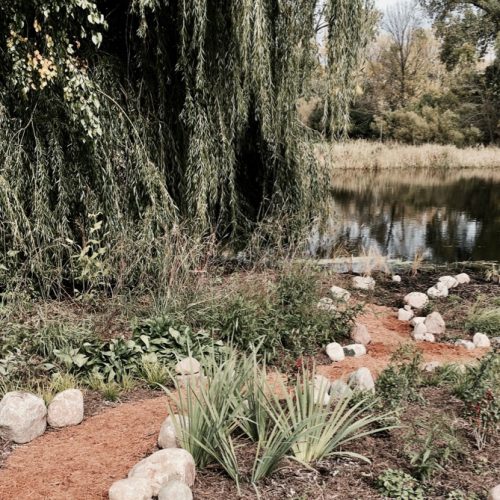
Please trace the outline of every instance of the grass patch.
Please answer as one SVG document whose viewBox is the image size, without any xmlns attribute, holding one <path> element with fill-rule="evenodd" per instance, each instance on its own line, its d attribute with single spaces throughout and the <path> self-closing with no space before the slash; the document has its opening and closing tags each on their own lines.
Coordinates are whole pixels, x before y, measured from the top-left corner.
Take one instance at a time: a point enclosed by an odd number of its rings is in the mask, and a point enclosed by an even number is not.
<svg viewBox="0 0 500 500">
<path fill-rule="evenodd" d="M 466 329 L 473 332 L 480 332 L 493 335 L 500 333 L 500 307 L 495 307 L 472 312 L 469 316 L 466 323 Z"/>
</svg>

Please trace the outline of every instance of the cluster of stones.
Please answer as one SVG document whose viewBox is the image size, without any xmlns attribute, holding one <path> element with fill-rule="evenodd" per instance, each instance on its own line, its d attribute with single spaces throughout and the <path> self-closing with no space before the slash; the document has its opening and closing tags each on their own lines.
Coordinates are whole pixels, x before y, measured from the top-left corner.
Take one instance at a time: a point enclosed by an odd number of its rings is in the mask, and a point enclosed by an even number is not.
<svg viewBox="0 0 500 500">
<path fill-rule="evenodd" d="M 56 428 L 78 425 L 83 420 L 84 412 L 84 403 L 82 391 L 76 389 L 68 389 L 57 394 L 47 408 L 43 399 L 31 393 L 15 391 L 6 393 L 0 402 L 0 438 L 20 444 L 27 443 L 40 436 L 45 432 L 47 425 Z"/>
<path fill-rule="evenodd" d="M 332 361 L 336 362 L 341 361 L 347 356 L 358 357 L 365 355 L 367 352 L 366 346 L 371 342 L 371 338 L 367 328 L 363 323 L 356 323 L 351 332 L 351 338 L 353 343 L 343 347 L 343 346 L 335 342 L 329 343 L 326 347 L 326 353 Z M 330 311 L 336 310 L 339 305 L 347 303 L 351 296 L 350 292 L 337 286 L 332 286 L 330 289 L 333 298 L 325 297 L 320 300 L 317 306 L 320 309 Z M 373 289 L 375 282 L 372 277 L 353 277 L 353 287 L 364 289 Z"/>
<path fill-rule="evenodd" d="M 158 438 L 158 446 L 160 450 L 137 463 L 130 471 L 127 478 L 115 482 L 109 490 L 109 500 L 150 500 L 156 496 L 160 500 L 193 500 L 191 488 L 194 483 L 196 473 L 194 460 L 191 454 L 180 447 L 180 442 L 176 429 L 186 428 L 190 417 L 181 415 L 169 415 L 162 424 Z M 187 357 L 177 363 L 175 368 L 179 385 L 199 384 L 203 379 L 200 363 L 195 358 Z"/>
<path fill-rule="evenodd" d="M 414 310 L 418 311 L 427 305 L 430 296 L 432 298 L 444 297 L 448 296 L 449 289 L 457 287 L 461 284 L 465 284 L 470 282 L 470 278 L 466 273 L 462 273 L 455 276 L 446 276 L 440 277 L 436 285 L 428 289 L 427 294 L 419 292 L 412 292 L 406 295 L 404 299 L 406 305 L 398 310 L 398 319 L 401 321 L 409 321 L 413 329 L 412 336 L 415 341 L 422 341 L 435 342 L 437 336 L 442 335 L 446 329 L 445 323 L 440 313 L 434 312 L 426 316 L 416 316 Z M 486 335 L 478 332 L 474 336 L 473 341 L 459 340 L 455 343 L 468 349 L 483 348 L 490 347 L 490 341 Z"/>
<path fill-rule="evenodd" d="M 314 384 L 317 391 L 318 397 L 324 397 L 323 403 L 328 404 L 332 398 L 336 399 L 349 394 L 354 390 L 375 391 L 375 384 L 371 373 L 368 368 L 363 367 L 350 374 L 347 384 L 341 380 L 330 381 L 326 378 L 320 375 L 315 376 Z M 357 357 L 363 356 L 367 354 L 367 350 L 366 346 L 371 343 L 371 337 L 367 328 L 363 323 L 356 322 L 352 330 L 350 336 L 353 343 L 345 346 L 335 342 L 329 343 L 326 347 L 326 353 L 332 362 L 338 362 L 344 360 L 346 356 Z M 339 306 L 348 302 L 351 296 L 350 292 L 338 286 L 332 286 L 330 289 L 333 298 L 325 297 L 320 300 L 318 304 L 319 309 L 330 311 L 335 311 Z M 353 278 L 352 283 L 354 288 L 362 290 L 373 290 L 375 286 L 375 280 L 371 277 L 364 277 L 358 276 Z"/>
</svg>

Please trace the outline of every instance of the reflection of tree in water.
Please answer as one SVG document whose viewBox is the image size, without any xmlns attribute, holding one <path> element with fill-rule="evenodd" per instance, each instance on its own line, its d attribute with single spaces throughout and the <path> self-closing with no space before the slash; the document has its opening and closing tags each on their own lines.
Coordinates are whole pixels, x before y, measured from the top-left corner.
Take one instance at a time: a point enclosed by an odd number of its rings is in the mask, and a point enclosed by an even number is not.
<svg viewBox="0 0 500 500">
<path fill-rule="evenodd" d="M 331 254 L 333 246 L 341 244 L 355 251 L 375 245 L 382 253 L 390 256 L 411 259 L 419 249 L 423 249 L 426 256 L 437 262 L 472 259 L 477 260 L 500 260 L 500 183 L 497 179 L 476 177 L 458 178 L 450 182 L 442 173 L 431 182 L 399 183 L 397 170 L 390 179 L 384 173 L 381 178 L 374 176 L 368 184 L 365 179 L 361 182 L 362 188 L 351 189 L 352 185 L 333 188 L 334 212 L 325 237 L 314 240 L 310 249 L 324 255 Z"/>
</svg>

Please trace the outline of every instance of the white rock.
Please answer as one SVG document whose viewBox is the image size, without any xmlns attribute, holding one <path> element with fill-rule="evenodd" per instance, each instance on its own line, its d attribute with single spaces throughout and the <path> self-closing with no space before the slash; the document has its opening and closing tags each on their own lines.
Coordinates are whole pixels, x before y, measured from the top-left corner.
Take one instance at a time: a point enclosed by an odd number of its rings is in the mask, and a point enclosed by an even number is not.
<svg viewBox="0 0 500 500">
<path fill-rule="evenodd" d="M 427 333 L 427 328 L 425 324 L 426 323 L 419 323 L 415 325 L 413 332 L 414 335 L 424 334 Z"/>
<path fill-rule="evenodd" d="M 438 281 L 443 283 L 448 289 L 454 288 L 458 286 L 458 282 L 456 278 L 451 276 L 441 276 Z"/>
<path fill-rule="evenodd" d="M 470 283 L 470 278 L 468 274 L 464 273 L 460 273 L 455 276 L 456 281 L 457 279 L 458 284 L 465 284 Z"/>
<path fill-rule="evenodd" d="M 359 344 L 368 345 L 371 341 L 371 337 L 368 331 L 368 329 L 365 324 L 360 323 L 356 323 L 354 327 L 351 332 L 351 338 L 355 343 Z"/>
<path fill-rule="evenodd" d="M 409 311 L 405 309 L 401 308 L 398 311 L 398 320 L 403 321 L 409 321 L 413 318 L 414 314 L 413 311 Z"/>
<path fill-rule="evenodd" d="M 427 295 L 432 298 L 442 298 L 447 297 L 449 292 L 447 287 L 442 283 L 438 282 L 435 286 L 428 289 L 427 291 Z"/>
<path fill-rule="evenodd" d="M 6 393 L 0 403 L 0 436 L 8 441 L 12 441 L 19 444 L 26 443 L 43 434 L 46 428 L 47 423 L 46 419 L 47 411 L 44 400 L 30 393 L 13 391 Z"/>
<path fill-rule="evenodd" d="M 352 282 L 354 288 L 364 290 L 373 290 L 375 287 L 375 280 L 371 277 L 355 276 L 357 277 L 353 277 Z"/>
<path fill-rule="evenodd" d="M 180 447 L 180 441 L 177 435 L 175 423 L 177 423 L 180 430 L 187 429 L 189 422 L 189 417 L 181 415 L 169 415 L 165 420 L 162 425 L 160 429 L 158 440 L 158 446 L 163 449 L 168 448 L 176 448 Z"/>
<path fill-rule="evenodd" d="M 352 391 L 346 383 L 341 380 L 336 380 L 331 383 L 330 390 L 330 397 L 333 399 L 340 399 L 346 397 L 352 396 Z"/>
<path fill-rule="evenodd" d="M 329 358 L 333 361 L 338 362 L 336 361 L 341 361 L 345 358 L 345 354 L 343 349 L 341 345 L 337 343 L 331 343 L 326 346 L 326 352 Z"/>
<path fill-rule="evenodd" d="M 332 286 L 330 289 L 330 292 L 334 298 L 335 299 L 339 301 L 347 301 L 349 300 L 351 295 L 350 292 L 340 287 L 336 286 Z"/>
<path fill-rule="evenodd" d="M 407 311 L 412 311 L 413 313 L 412 308 L 410 305 L 406 304 L 405 306 L 404 304 L 404 309 Z"/>
<path fill-rule="evenodd" d="M 353 344 L 346 346 L 343 348 L 345 356 L 355 357 L 359 357 L 365 355 L 367 351 L 366 352 L 366 347 L 362 344 Z"/>
<path fill-rule="evenodd" d="M 320 404 L 324 406 L 326 406 L 330 404 L 330 397 L 329 393 L 326 393 L 315 389 L 313 392 L 313 400 L 315 404 Z"/>
<path fill-rule="evenodd" d="M 467 350 L 471 350 L 475 349 L 476 346 L 475 345 L 473 342 L 462 339 L 458 340 L 457 340 L 455 344 L 459 346 L 461 346 L 467 349 Z"/>
<path fill-rule="evenodd" d="M 500 484 L 497 485 L 491 489 L 489 491 L 488 495 L 487 500 L 500 500 Z"/>
<path fill-rule="evenodd" d="M 82 422 L 84 415 L 84 400 L 82 391 L 75 389 L 67 389 L 57 394 L 48 407 L 47 422 L 50 426 L 58 428 L 63 427 L 77 425 Z"/>
<path fill-rule="evenodd" d="M 428 298 L 424 293 L 418 292 L 412 292 L 408 294 L 407 294 L 404 299 L 405 303 L 411 306 L 412 308 L 419 309 L 423 308 L 427 303 L 429 299 Z"/>
<path fill-rule="evenodd" d="M 333 299 L 326 297 L 320 299 L 317 305 L 317 308 L 321 310 L 328 311 L 335 311 L 336 309 Z"/>
<path fill-rule="evenodd" d="M 176 364 L 175 369 L 176 373 L 183 375 L 187 375 L 198 374 L 201 369 L 200 363 L 194 358 L 190 357 L 187 357 L 182 360 Z"/>
<path fill-rule="evenodd" d="M 158 500 L 192 500 L 193 496 L 190 488 L 183 482 L 174 480 L 175 481 L 169 481 L 166 485 L 162 487 L 158 495 Z"/>
<path fill-rule="evenodd" d="M 180 387 L 194 386 L 195 387 L 199 386 L 202 382 L 206 381 L 206 377 L 199 373 L 188 375 L 189 374 L 184 375 L 176 375 L 176 379 Z"/>
<path fill-rule="evenodd" d="M 190 487 L 193 485 L 196 473 L 194 460 L 190 453 L 181 448 L 168 448 L 156 452 L 136 464 L 129 473 L 128 478 L 143 478 L 149 481 L 153 491 L 153 496 L 158 495 L 161 488 L 171 480 L 179 480 L 185 483 Z"/>
<path fill-rule="evenodd" d="M 415 334 L 414 332 L 413 337 L 413 339 L 416 341 L 422 341 L 434 343 L 435 342 L 435 338 L 433 334 L 427 333 L 419 333 Z"/>
<path fill-rule="evenodd" d="M 144 478 L 128 478 L 117 481 L 113 483 L 108 492 L 109 500 L 151 500 L 153 496 L 153 491 L 149 481 Z"/>
<path fill-rule="evenodd" d="M 425 317 L 417 316 L 419 317 L 415 317 L 410 321 L 410 325 L 415 327 L 415 326 L 419 324 L 423 324 L 424 323 L 426 318 Z"/>
<path fill-rule="evenodd" d="M 361 367 L 355 372 L 350 375 L 349 380 L 349 385 L 354 389 L 365 391 L 375 391 L 375 386 L 373 378 L 369 369 L 365 367 Z"/>
<path fill-rule="evenodd" d="M 431 333 L 435 335 L 440 335 L 444 333 L 446 329 L 445 323 L 440 313 L 436 312 L 433 312 L 427 316 L 424 323 L 427 328 L 427 332 Z"/>
<path fill-rule="evenodd" d="M 476 348 L 489 348 L 491 345 L 490 341 L 487 335 L 479 332 L 478 332 L 474 335 L 473 340 L 473 342 Z"/>
<path fill-rule="evenodd" d="M 400 283 L 402 280 L 401 276 L 397 275 L 393 275 L 392 277 L 392 281 L 398 283 Z"/>
<path fill-rule="evenodd" d="M 313 379 L 313 385 L 316 390 L 327 394 L 329 393 L 331 384 L 329 379 L 321 375 L 317 374 L 316 374 Z"/>
<path fill-rule="evenodd" d="M 441 362 L 437 361 L 432 361 L 424 364 L 422 368 L 423 370 L 424 371 L 429 372 L 433 372 L 438 368 L 442 366 Z"/>
</svg>

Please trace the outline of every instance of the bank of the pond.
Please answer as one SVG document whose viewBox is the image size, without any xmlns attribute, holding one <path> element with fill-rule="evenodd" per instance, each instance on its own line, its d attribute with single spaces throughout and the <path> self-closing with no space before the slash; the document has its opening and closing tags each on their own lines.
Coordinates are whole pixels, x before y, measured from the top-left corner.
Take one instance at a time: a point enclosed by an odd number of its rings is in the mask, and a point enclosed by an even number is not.
<svg viewBox="0 0 500 500">
<path fill-rule="evenodd" d="M 434 168 L 438 167 L 455 168 L 500 168 L 500 147 L 495 146 L 458 148 L 452 145 L 427 144 L 419 145 L 411 145 L 396 143 L 359 140 L 340 143 L 333 143 L 323 142 L 315 144 L 315 155 L 320 163 L 325 164 L 334 169 L 390 169 L 415 168 Z"/>
</svg>

